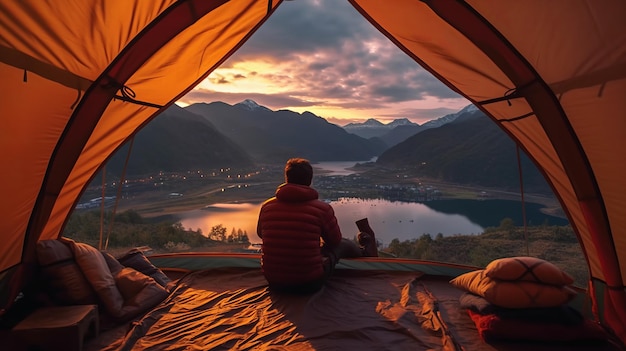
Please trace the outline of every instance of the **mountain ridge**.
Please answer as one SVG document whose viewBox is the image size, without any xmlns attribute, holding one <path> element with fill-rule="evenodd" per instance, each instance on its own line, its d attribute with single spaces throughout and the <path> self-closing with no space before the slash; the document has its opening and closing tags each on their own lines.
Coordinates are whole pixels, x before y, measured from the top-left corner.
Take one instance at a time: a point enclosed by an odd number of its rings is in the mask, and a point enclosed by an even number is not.
<svg viewBox="0 0 626 351">
<path fill-rule="evenodd" d="M 362 138 L 310 112 L 299 113 L 287 110 L 273 111 L 249 99 L 233 105 L 222 102 L 200 103 L 183 108 L 173 105 L 136 134 L 133 152 L 128 166 L 129 174 L 142 174 L 161 171 L 178 171 L 229 166 L 246 167 L 256 164 L 282 164 L 290 157 L 303 157 L 313 161 L 353 161 L 368 160 L 377 156 L 376 167 L 401 170 L 417 177 L 427 177 L 460 184 L 474 184 L 511 189 L 519 188 L 519 171 L 517 167 L 515 144 L 497 125 L 473 105 L 433 121 L 430 128 L 416 130 L 415 125 L 401 121 L 387 134 L 388 138 L 395 137 L 395 144 L 389 147 L 382 137 Z M 551 190 L 532 162 L 523 155 L 524 182 L 527 189 L 547 192 Z M 122 147 L 107 164 L 107 170 L 121 172 L 128 147 Z"/>
<path fill-rule="evenodd" d="M 520 183 L 520 170 L 518 166 L 515 142 L 479 109 L 469 109 L 456 116 L 454 120 L 440 127 L 425 130 L 384 151 L 377 159 L 376 164 L 384 168 L 401 169 L 414 176 L 428 177 L 447 182 L 495 187 L 517 191 Z M 552 193 L 551 189 L 543 176 L 529 158 L 521 150 L 520 154 L 521 170 L 525 188 L 529 191 L 544 193 Z"/>
<path fill-rule="evenodd" d="M 375 119 L 371 118 L 362 123 L 350 123 L 342 127 L 347 131 L 365 138 L 377 138 L 389 147 L 391 147 L 424 130 L 439 127 L 454 121 L 460 115 L 470 112 L 476 111 L 478 109 L 472 104 L 466 106 L 458 112 L 452 113 L 426 122 L 421 125 L 410 121 L 406 118 L 402 118 L 385 124 Z"/>
<path fill-rule="evenodd" d="M 227 167 L 249 167 L 255 164 L 248 153 L 215 129 L 208 121 L 177 106 L 173 105 L 154 119 L 134 136 L 133 148 L 126 167 L 126 173 L 130 175 L 137 175 L 152 174 L 162 171 L 170 172 L 194 169 L 207 169 Z M 129 145 L 123 145 L 109 160 L 106 165 L 107 170 L 116 174 L 122 173 L 128 152 Z"/>
<path fill-rule="evenodd" d="M 222 102 L 204 103 L 199 103 L 186 106 L 186 110 L 201 116 L 212 123 L 218 130 L 250 153 L 254 159 L 275 162 L 283 161 L 292 157 L 305 157 L 312 161 L 331 160 L 357 160 L 370 159 L 383 151 L 385 147 L 382 143 L 365 139 L 356 135 L 350 134 L 340 127 L 310 112 L 299 113 L 288 110 L 273 111 L 266 108 L 255 107 L 250 111 L 249 106 L 259 105 L 250 101 L 245 104 L 236 104 L 232 106 Z"/>
</svg>

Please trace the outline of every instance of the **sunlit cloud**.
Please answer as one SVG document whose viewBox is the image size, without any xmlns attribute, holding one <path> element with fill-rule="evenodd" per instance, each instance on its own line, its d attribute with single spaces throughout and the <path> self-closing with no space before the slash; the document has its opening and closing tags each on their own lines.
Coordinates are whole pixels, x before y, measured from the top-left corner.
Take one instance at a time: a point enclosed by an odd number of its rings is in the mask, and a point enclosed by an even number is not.
<svg viewBox="0 0 626 351">
<path fill-rule="evenodd" d="M 232 105 L 248 98 L 273 110 L 286 109 L 302 113 L 308 111 L 340 125 L 373 118 L 385 123 L 398 118 L 407 118 L 417 123 L 422 123 L 458 111 L 469 103 L 423 69 L 380 33 L 346 2 L 336 2 L 299 0 L 281 4 L 274 14 L 239 50 L 195 88 L 177 103 L 182 106 L 200 102 L 222 101 Z"/>
</svg>

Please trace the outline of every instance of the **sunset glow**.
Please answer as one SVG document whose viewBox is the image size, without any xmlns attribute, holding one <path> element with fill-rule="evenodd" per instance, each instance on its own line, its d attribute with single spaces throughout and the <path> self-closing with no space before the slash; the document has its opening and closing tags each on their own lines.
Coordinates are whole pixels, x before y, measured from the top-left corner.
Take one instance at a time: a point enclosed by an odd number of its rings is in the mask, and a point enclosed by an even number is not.
<svg viewBox="0 0 626 351">
<path fill-rule="evenodd" d="M 220 101 L 233 105 L 248 98 L 272 110 L 286 109 L 302 113 L 308 111 L 339 125 L 344 125 L 351 122 L 362 122 L 371 117 L 385 123 L 400 118 L 407 118 L 419 124 L 458 111 L 469 104 L 467 100 L 459 96 L 412 60 L 355 11 L 347 2 L 338 2 L 330 6 L 321 6 L 317 0 L 300 0 L 282 4 L 265 24 L 232 56 L 188 94 L 176 103 L 183 107 L 194 103 Z"/>
</svg>

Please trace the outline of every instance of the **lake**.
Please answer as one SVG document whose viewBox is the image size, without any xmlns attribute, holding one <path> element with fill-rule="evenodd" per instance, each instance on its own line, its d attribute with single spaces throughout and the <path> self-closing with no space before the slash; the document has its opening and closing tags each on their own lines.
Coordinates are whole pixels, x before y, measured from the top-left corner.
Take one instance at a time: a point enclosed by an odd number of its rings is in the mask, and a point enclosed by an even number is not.
<svg viewBox="0 0 626 351">
<path fill-rule="evenodd" d="M 349 175 L 355 173 L 354 171 L 349 169 L 359 163 L 374 162 L 377 158 L 372 158 L 371 160 L 363 161 L 330 161 L 318 162 L 311 165 L 316 169 L 321 169 L 324 171 L 324 175 L 331 175 L 344 176 Z"/>
<path fill-rule="evenodd" d="M 460 234 L 469 235 L 482 233 L 485 227 L 497 227 L 503 218 L 511 218 L 516 225 L 522 225 L 522 202 L 507 200 L 441 200 L 422 203 L 391 201 L 380 199 L 364 199 L 347 197 L 328 202 L 333 206 L 344 237 L 351 238 L 357 234 L 356 221 L 363 218 L 367 218 L 378 239 L 386 246 L 395 238 L 401 241 L 419 238 L 422 234 L 429 233 L 433 238 L 440 233 L 445 236 Z M 231 233 L 232 229 L 245 231 L 252 243 L 260 243 L 261 239 L 256 234 L 256 225 L 261 203 L 238 203 L 234 204 L 216 204 L 200 209 L 179 214 L 181 224 L 188 229 L 201 229 L 205 235 L 209 233 L 212 227 L 220 224 L 227 228 L 227 235 Z M 567 225 L 567 220 L 543 214 L 539 204 L 526 203 L 526 220 L 531 226 L 546 223 L 553 225 Z M 334 175 L 347 175 L 354 173 L 346 169 L 353 166 L 356 162 L 324 162 L 313 165 L 317 168 L 322 168 Z"/>
<path fill-rule="evenodd" d="M 521 202 L 506 200 L 445 200 L 422 203 L 395 202 L 379 199 L 341 198 L 330 202 L 334 209 L 344 237 L 351 238 L 357 233 L 355 221 L 366 217 L 378 238 L 386 247 L 395 237 L 401 241 L 417 238 L 426 233 L 430 234 L 433 238 L 440 233 L 445 236 L 460 234 L 481 234 L 487 226 L 497 226 L 504 217 L 512 218 L 517 225 L 521 225 Z M 179 214 L 181 224 L 188 229 L 201 229 L 204 234 L 208 234 L 213 226 L 220 224 L 227 228 L 227 234 L 231 233 L 232 229 L 245 231 L 253 244 L 262 242 L 256 234 L 256 225 L 261 203 L 238 203 L 236 204 L 215 204 L 202 209 Z M 527 203 L 526 213 L 528 223 L 538 225 L 546 222 L 553 225 L 567 225 L 567 220 L 547 215 L 540 212 L 541 205 Z"/>
</svg>

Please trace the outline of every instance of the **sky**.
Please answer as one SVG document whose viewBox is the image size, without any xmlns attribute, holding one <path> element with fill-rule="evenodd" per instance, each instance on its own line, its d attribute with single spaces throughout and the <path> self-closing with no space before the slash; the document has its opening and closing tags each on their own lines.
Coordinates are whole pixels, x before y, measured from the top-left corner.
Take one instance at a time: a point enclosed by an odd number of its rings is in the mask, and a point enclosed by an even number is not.
<svg viewBox="0 0 626 351">
<path fill-rule="evenodd" d="M 272 110 L 285 109 L 302 113 L 308 111 L 340 126 L 350 123 L 360 123 L 372 118 L 386 124 L 395 119 L 405 118 L 419 124 L 456 112 L 468 105 L 468 101 L 448 88 L 406 55 L 375 28 L 346 1 L 328 0 L 297 0 L 283 2 L 274 13 L 240 49 L 176 104 L 184 107 L 192 103 L 220 101 L 233 105 L 248 98 Z"/>
</svg>

